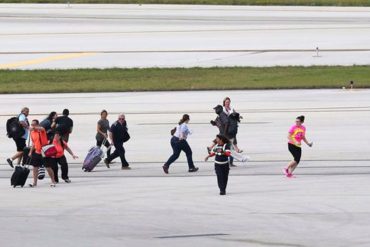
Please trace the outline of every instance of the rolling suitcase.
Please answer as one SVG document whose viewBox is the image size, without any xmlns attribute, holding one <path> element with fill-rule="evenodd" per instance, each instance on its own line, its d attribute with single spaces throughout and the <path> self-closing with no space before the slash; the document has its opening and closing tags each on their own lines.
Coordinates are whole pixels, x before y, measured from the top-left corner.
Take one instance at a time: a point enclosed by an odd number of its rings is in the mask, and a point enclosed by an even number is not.
<svg viewBox="0 0 370 247">
<path fill-rule="evenodd" d="M 83 169 L 86 172 L 91 172 L 104 157 L 104 153 L 101 147 L 95 146 L 90 149 L 84 161 L 82 170 Z"/>
<path fill-rule="evenodd" d="M 15 169 L 11 178 L 11 186 L 15 187 L 19 186 L 23 187 L 25 184 L 27 179 L 30 172 L 29 168 L 25 166 L 16 165 Z"/>
</svg>

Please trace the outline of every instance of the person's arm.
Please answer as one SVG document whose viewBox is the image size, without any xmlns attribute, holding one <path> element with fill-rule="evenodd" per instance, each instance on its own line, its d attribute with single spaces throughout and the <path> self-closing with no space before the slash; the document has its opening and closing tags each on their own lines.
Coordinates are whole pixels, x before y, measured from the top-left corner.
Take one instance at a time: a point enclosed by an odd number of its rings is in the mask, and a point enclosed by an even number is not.
<svg viewBox="0 0 370 247">
<path fill-rule="evenodd" d="M 207 162 L 209 158 L 215 156 L 215 153 L 213 151 L 205 158 L 205 162 Z"/>
<path fill-rule="evenodd" d="M 101 130 L 101 126 L 98 122 L 97 127 L 97 132 L 99 133 L 106 138 L 108 138 L 108 135 L 102 131 Z"/>
<path fill-rule="evenodd" d="M 109 137 L 111 141 L 111 144 L 114 145 L 114 142 L 113 129 L 114 126 L 112 125 L 109 132 Z"/>
<path fill-rule="evenodd" d="M 66 145 L 65 150 L 67 150 L 67 152 L 74 158 L 72 159 L 76 159 L 79 157 L 75 155 L 71 149 L 67 146 Z"/>
<path fill-rule="evenodd" d="M 305 136 L 304 136 L 302 140 L 310 147 L 312 147 L 313 143 L 314 142 L 308 142 L 308 141 Z"/>
<path fill-rule="evenodd" d="M 18 117 L 20 125 L 24 128 L 29 129 L 29 126 L 26 121 L 26 117 L 22 114 Z"/>
</svg>

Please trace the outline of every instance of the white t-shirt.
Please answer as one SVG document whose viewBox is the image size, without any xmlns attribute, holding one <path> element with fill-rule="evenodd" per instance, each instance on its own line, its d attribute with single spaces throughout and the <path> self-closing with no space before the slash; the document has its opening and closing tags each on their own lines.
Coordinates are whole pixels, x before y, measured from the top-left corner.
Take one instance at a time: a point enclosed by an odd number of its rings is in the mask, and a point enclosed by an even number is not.
<svg viewBox="0 0 370 247">
<path fill-rule="evenodd" d="M 27 117 L 23 114 L 20 114 L 18 118 L 19 120 L 19 122 L 24 122 L 28 123 Z M 28 136 L 29 132 L 27 128 L 24 128 L 25 132 L 25 134 L 21 137 L 26 140 L 28 139 Z"/>
</svg>

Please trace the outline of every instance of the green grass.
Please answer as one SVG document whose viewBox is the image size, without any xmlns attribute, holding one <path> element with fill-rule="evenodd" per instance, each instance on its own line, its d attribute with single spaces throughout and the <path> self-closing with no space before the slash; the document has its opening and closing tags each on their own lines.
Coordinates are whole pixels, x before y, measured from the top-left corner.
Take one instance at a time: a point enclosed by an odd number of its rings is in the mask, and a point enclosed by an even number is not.
<svg viewBox="0 0 370 247">
<path fill-rule="evenodd" d="M 223 5 L 295 5 L 318 6 L 370 6 L 370 0 L 70 0 L 71 3 L 130 3 L 153 4 L 200 4 Z M 66 3 L 68 0 L 0 0 L 0 3 Z"/>
<path fill-rule="evenodd" d="M 370 88 L 370 66 L 364 66 L 342 67 L 338 66 L 328 67 L 317 66 L 313 67 L 281 67 L 263 68 L 241 67 L 213 68 L 192 68 L 186 69 L 182 68 L 164 69 L 155 68 L 143 69 L 105 69 L 53 70 L 0 70 L 0 93 L 50 93 L 73 92 L 112 92 L 135 91 L 160 91 L 183 90 L 225 90 L 248 89 L 282 89 L 305 88 L 309 89 L 318 88 L 340 88 L 347 85 L 350 80 L 355 81 L 357 87 Z"/>
</svg>

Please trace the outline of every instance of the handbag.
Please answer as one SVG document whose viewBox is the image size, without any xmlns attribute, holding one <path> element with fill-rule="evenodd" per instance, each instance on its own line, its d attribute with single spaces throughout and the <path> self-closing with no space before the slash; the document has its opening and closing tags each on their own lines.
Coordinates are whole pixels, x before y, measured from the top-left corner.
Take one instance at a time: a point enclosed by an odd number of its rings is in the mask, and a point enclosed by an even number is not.
<svg viewBox="0 0 370 247">
<path fill-rule="evenodd" d="M 48 157 L 46 158 L 55 157 L 57 153 L 57 149 L 56 148 L 53 144 L 51 144 L 43 146 L 41 152 L 43 157 Z"/>
</svg>

